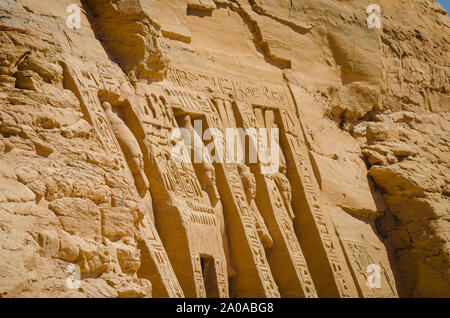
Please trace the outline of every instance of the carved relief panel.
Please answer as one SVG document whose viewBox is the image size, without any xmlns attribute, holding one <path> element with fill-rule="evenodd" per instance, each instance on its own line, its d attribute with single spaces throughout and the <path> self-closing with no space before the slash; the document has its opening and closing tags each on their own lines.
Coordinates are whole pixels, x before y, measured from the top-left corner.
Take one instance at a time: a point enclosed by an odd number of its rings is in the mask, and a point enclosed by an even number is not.
<svg viewBox="0 0 450 318">
<path fill-rule="evenodd" d="M 114 76 L 107 73 L 107 66 L 97 65 L 88 67 L 84 69 L 67 67 L 68 76 L 72 83 L 74 92 L 79 98 L 86 118 L 94 127 L 105 150 L 113 157 L 115 157 L 119 167 L 123 172 L 130 184 L 134 184 L 134 177 L 132 173 L 135 169 L 128 166 L 127 161 L 108 117 L 101 105 L 99 98 L 99 91 L 105 91 L 120 95 L 124 93 L 124 89 L 130 88 L 129 82 L 122 79 L 123 75 L 119 73 Z M 149 218 L 152 211 L 147 211 L 143 221 L 146 225 L 140 224 L 146 230 L 141 232 L 144 236 L 145 245 L 150 254 L 159 276 L 157 280 L 162 282 L 161 286 L 169 297 L 183 297 L 183 293 L 171 266 L 166 253 L 152 222 Z M 125 125 L 120 119 L 118 120 L 121 124 Z M 159 285 L 155 283 L 155 287 Z"/>
</svg>

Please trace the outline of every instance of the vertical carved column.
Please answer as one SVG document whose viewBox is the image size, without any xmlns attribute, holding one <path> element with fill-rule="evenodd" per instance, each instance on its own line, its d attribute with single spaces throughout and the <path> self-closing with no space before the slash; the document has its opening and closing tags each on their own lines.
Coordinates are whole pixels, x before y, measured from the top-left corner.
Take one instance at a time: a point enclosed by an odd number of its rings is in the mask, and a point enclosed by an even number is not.
<svg viewBox="0 0 450 318">
<path fill-rule="evenodd" d="M 149 278 L 152 283 L 153 293 L 153 297 L 161 297 L 180 298 L 184 297 L 184 294 L 173 269 L 166 251 L 163 246 L 160 238 L 152 221 L 146 216 L 140 225 L 140 230 L 142 238 L 150 257 L 149 263 L 149 268 L 145 269 L 147 272 L 145 276 L 149 277 Z"/>
<path fill-rule="evenodd" d="M 217 219 L 221 234 L 226 260 L 227 260 L 228 276 L 231 277 L 236 274 L 232 261 L 228 237 L 226 232 L 223 212 L 223 206 L 221 198 L 217 188 L 215 168 L 212 163 L 212 159 L 203 150 L 204 145 L 202 140 L 192 125 L 191 118 L 189 114 L 182 114 L 178 116 L 179 126 L 190 132 L 190 136 L 194 140 L 187 140 L 188 144 L 193 144 L 194 158 L 202 158 L 201 163 L 194 163 L 194 168 L 203 191 L 208 195 L 211 205 L 216 213 Z"/>
<path fill-rule="evenodd" d="M 269 262 L 276 281 L 279 286 L 282 297 L 317 297 L 317 293 L 305 259 L 301 248 L 296 236 L 290 214 L 286 207 L 286 203 L 273 175 L 262 175 L 258 170 L 260 169 L 256 169 L 255 174 L 257 178 L 258 190 L 257 200 L 274 241 L 274 245 L 267 253 Z M 251 106 L 245 103 L 238 102 L 236 108 L 241 118 L 244 128 L 274 128 L 274 118 L 269 118 L 265 119 L 261 109 L 253 110 Z M 280 166 L 285 165 L 285 160 L 280 160 Z M 279 156 L 283 156 L 281 148 Z M 270 144 L 273 147 L 279 145 Z"/>
<path fill-rule="evenodd" d="M 313 173 L 299 119 L 294 111 L 280 110 L 280 119 L 285 140 L 289 166 L 288 168 L 289 178 L 293 184 L 294 194 L 295 199 L 293 203 L 296 216 L 294 223 L 297 235 L 302 245 L 315 284 L 320 297 L 357 297 L 358 295 L 355 284 L 352 278 L 342 249 L 331 219 L 324 209 L 320 200 L 318 186 Z"/>
<path fill-rule="evenodd" d="M 146 86 L 140 93 L 136 121 L 139 131 L 142 146 L 145 150 L 148 164 L 152 169 L 148 171 L 155 211 L 155 221 L 165 247 L 184 292 L 187 297 L 209 297 L 205 286 L 217 286 L 216 290 L 221 290 L 214 295 L 222 297 L 228 297 L 228 286 L 225 256 L 215 209 L 220 201 L 213 179 L 214 173 L 213 169 L 205 169 L 206 175 L 198 176 L 194 167 L 190 161 L 183 161 L 173 157 L 174 143 L 183 145 L 183 138 L 172 140 L 174 131 L 179 128 L 166 94 L 159 86 Z M 204 258 L 216 261 L 218 265 L 223 267 L 207 277 L 202 276 Z M 218 277 L 218 273 L 223 273 L 222 277 Z"/>
<path fill-rule="evenodd" d="M 194 270 L 194 278 L 198 294 L 197 297 L 200 298 L 206 298 L 206 292 L 204 280 L 202 270 L 202 268 L 200 256 L 196 255 L 195 254 L 192 258 L 192 262 Z"/>
<path fill-rule="evenodd" d="M 223 298 L 225 297 L 229 297 L 228 283 L 227 278 L 227 274 L 224 270 L 226 267 L 223 261 L 219 259 L 215 259 L 215 270 L 217 274 L 219 292 L 219 296 Z"/>
<path fill-rule="evenodd" d="M 237 170 L 236 164 L 214 164 L 221 198 L 224 205 L 226 227 L 229 235 L 232 257 L 237 273 L 230 281 L 231 296 L 236 297 L 280 297 L 277 285 L 274 280 L 267 261 L 264 249 L 257 233 L 253 216 L 249 209 L 241 180 Z M 208 128 L 218 128 L 223 134 L 224 130 L 223 124 L 215 112 L 214 107 L 203 93 L 192 92 L 183 88 L 171 88 L 166 90 L 170 98 L 172 107 L 182 109 L 188 113 L 193 113 L 204 117 Z"/>
<path fill-rule="evenodd" d="M 254 222 L 254 216 L 250 210 L 240 176 L 235 163 L 216 164 L 216 171 L 219 175 L 219 182 L 221 182 L 222 196 L 224 198 L 226 214 L 225 218 L 230 236 L 230 240 L 233 258 L 238 274 L 236 277 L 231 280 L 232 289 L 235 295 L 239 297 L 280 297 L 279 291 L 271 272 L 262 243 L 257 232 Z M 224 127 L 217 114 L 212 112 L 214 106 L 210 105 L 210 109 L 205 115 L 206 121 L 209 128 L 217 128 L 224 132 Z M 249 266 L 249 264 L 254 264 L 254 266 Z"/>
<path fill-rule="evenodd" d="M 80 101 L 84 114 L 87 119 L 93 126 L 97 133 L 103 146 L 113 157 L 117 157 L 120 169 L 122 169 L 130 184 L 134 184 L 134 179 L 132 173 L 127 165 L 125 157 L 121 150 L 120 145 L 102 108 L 98 96 L 98 89 L 118 90 L 122 83 L 111 83 L 112 75 L 105 78 L 98 74 L 94 74 L 97 70 L 90 71 L 86 70 L 81 72 L 66 66 L 68 84 Z M 150 218 L 150 210 L 144 217 L 140 225 L 140 233 L 143 239 L 144 249 L 150 256 L 150 270 L 152 274 L 149 278 L 152 284 L 153 288 L 161 291 L 161 295 L 167 297 L 183 297 L 184 295 L 179 284 L 162 243 Z M 95 79 L 96 75 L 101 79 Z"/>
</svg>

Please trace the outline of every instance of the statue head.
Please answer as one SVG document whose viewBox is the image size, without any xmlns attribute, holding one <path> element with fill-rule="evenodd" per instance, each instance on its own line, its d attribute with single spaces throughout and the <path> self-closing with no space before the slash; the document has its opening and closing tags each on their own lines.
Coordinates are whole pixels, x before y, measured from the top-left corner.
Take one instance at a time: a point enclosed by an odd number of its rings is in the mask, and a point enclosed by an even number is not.
<svg viewBox="0 0 450 318">
<path fill-rule="evenodd" d="M 211 183 L 215 183 L 215 169 L 213 165 L 207 162 L 203 162 L 203 166 L 204 172 L 206 176 L 210 181 Z"/>
<path fill-rule="evenodd" d="M 112 107 L 110 103 L 108 102 L 104 102 L 103 101 L 102 106 L 105 111 L 111 111 L 112 109 Z"/>
<path fill-rule="evenodd" d="M 248 166 L 244 164 L 239 164 L 238 166 L 238 170 L 241 177 L 244 189 L 248 199 L 253 200 L 256 196 L 256 182 L 255 177 Z"/>
</svg>

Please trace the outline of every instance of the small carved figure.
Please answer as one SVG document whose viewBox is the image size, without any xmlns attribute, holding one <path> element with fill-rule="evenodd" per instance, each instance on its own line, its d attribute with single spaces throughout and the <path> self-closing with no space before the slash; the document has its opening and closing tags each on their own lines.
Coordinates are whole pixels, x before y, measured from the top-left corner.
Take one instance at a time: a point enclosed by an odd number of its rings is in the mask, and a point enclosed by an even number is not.
<svg viewBox="0 0 450 318">
<path fill-rule="evenodd" d="M 211 164 L 211 159 L 207 157 L 207 154 L 203 151 L 203 147 L 196 147 L 199 145 L 203 145 L 203 142 L 198 134 L 192 125 L 191 121 L 191 117 L 186 113 L 179 121 L 180 127 L 187 129 L 191 134 L 195 140 L 192 147 L 194 151 L 194 158 L 201 158 L 201 163 L 194 165 L 198 178 L 203 190 L 208 194 L 212 204 L 214 206 L 220 198 L 217 188 L 215 176 L 215 169 L 212 163 Z M 187 145 L 191 144 L 191 141 L 186 140 Z"/>
<path fill-rule="evenodd" d="M 144 196 L 147 192 L 149 188 L 149 182 L 144 171 L 144 166 L 143 155 L 138 142 L 133 134 L 124 121 L 115 114 L 112 110 L 111 104 L 105 101 L 102 105 L 108 120 L 123 152 L 127 162 L 135 180 L 139 192 L 141 196 Z"/>
<path fill-rule="evenodd" d="M 278 143 L 279 151 L 279 167 L 278 172 L 273 175 L 274 180 L 281 194 L 286 208 L 291 219 L 291 220 L 295 220 L 295 215 L 293 211 L 291 201 L 292 203 L 292 189 L 289 181 L 287 177 L 287 161 L 280 143 Z M 278 129 L 278 124 L 272 124 L 272 127 Z"/>
<path fill-rule="evenodd" d="M 273 247 L 273 241 L 271 236 L 255 202 L 256 192 L 256 183 L 255 176 L 251 172 L 249 167 L 244 164 L 238 164 L 238 170 L 242 180 L 243 185 L 247 198 L 248 204 L 250 208 L 255 219 L 257 231 L 265 249 Z"/>
<path fill-rule="evenodd" d="M 280 166 L 280 168 L 278 172 L 273 175 L 273 178 L 280 192 L 287 210 L 292 221 L 293 220 L 295 219 L 295 215 L 292 209 L 291 203 L 292 199 L 292 191 L 290 183 L 286 175 L 286 168 L 282 166 Z"/>
</svg>

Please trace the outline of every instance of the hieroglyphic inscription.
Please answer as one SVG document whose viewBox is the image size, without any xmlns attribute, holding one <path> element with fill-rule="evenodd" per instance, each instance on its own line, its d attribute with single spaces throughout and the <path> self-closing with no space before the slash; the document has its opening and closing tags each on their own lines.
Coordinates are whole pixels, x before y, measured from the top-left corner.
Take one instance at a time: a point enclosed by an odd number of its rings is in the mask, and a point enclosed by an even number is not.
<svg viewBox="0 0 450 318">
<path fill-rule="evenodd" d="M 193 223 L 201 224 L 206 225 L 215 226 L 217 225 L 216 216 L 213 209 L 209 206 L 199 204 L 189 201 L 188 200 L 187 204 L 190 209 L 189 218 L 189 220 Z"/>
<path fill-rule="evenodd" d="M 267 260 L 263 246 L 255 228 L 254 219 L 249 209 L 244 189 L 235 163 L 228 163 L 223 164 L 226 180 L 234 198 L 235 198 L 234 203 L 241 218 L 246 236 L 251 248 L 253 259 L 257 268 L 267 297 L 281 297 L 269 266 Z M 219 119 L 218 114 L 214 112 L 205 115 L 209 127 L 217 127 L 223 131 L 223 127 Z M 211 111 L 213 107 L 211 103 Z"/>
<path fill-rule="evenodd" d="M 285 91 L 282 87 L 267 84 L 262 85 L 256 81 L 247 80 L 245 82 L 228 77 L 218 76 L 213 74 L 203 73 L 200 74 L 192 71 L 178 69 L 173 67 L 168 69 L 168 80 L 177 86 L 187 88 L 198 91 L 220 94 L 231 96 L 236 100 L 249 102 L 263 105 L 267 104 L 279 108 L 288 108 L 289 104 L 287 95 Z"/>
<path fill-rule="evenodd" d="M 151 184 L 159 187 L 154 197 L 157 202 L 157 213 L 163 219 L 165 207 L 170 208 L 178 213 L 181 217 L 182 226 L 187 230 L 187 236 L 176 243 L 181 246 L 187 243 L 190 249 L 186 256 L 192 260 L 192 278 L 180 273 L 185 280 L 181 282 L 185 287 L 195 289 L 196 297 L 206 297 L 204 282 L 200 260 L 198 253 L 212 253 L 211 257 L 223 267 L 215 272 L 224 274 L 222 277 L 216 276 L 217 283 L 222 282 L 222 297 L 228 297 L 228 286 L 224 256 L 218 223 L 215 211 L 208 197 L 207 193 L 203 190 L 196 172 L 192 163 L 184 160 L 176 160 L 172 157 L 174 144 L 183 143 L 183 136 L 175 137 L 174 132 L 179 126 L 173 111 L 179 109 L 178 103 L 188 103 L 190 96 L 188 92 L 173 92 L 156 85 L 146 87 L 139 108 L 139 121 L 144 134 L 143 141 L 154 167 L 151 171 L 159 182 Z M 195 108 L 196 112 L 202 111 L 197 104 L 189 103 L 191 108 Z M 175 248 L 167 251 L 171 257 L 179 252 Z M 208 237 L 211 241 L 199 245 L 198 241 Z M 218 248 L 213 252 L 207 250 L 208 246 L 215 246 Z M 179 272 L 183 270 L 184 265 L 176 268 Z"/>
<path fill-rule="evenodd" d="M 281 194 L 272 176 L 270 175 L 264 175 L 264 185 L 267 189 L 269 195 L 267 204 L 272 207 L 276 223 L 282 235 L 298 279 L 300 280 L 301 286 L 306 297 L 318 297 L 305 259 L 295 234 L 292 222 L 287 211 Z M 258 128 L 258 121 L 251 106 L 246 103 L 238 102 L 236 109 L 239 111 L 245 128 Z"/>
<path fill-rule="evenodd" d="M 98 91 L 107 87 L 110 89 L 117 89 L 118 82 L 114 83 L 107 76 L 106 78 L 94 70 L 82 70 L 69 68 L 68 72 L 72 78 L 79 92 L 84 113 L 88 116 L 87 120 L 92 124 L 98 135 L 101 143 L 104 148 L 111 156 L 117 160 L 119 168 L 123 171 L 129 182 L 133 184 L 134 180 L 130 170 L 127 167 L 125 158 L 120 148 L 120 146 L 108 121 L 100 102 L 98 95 Z"/>
<path fill-rule="evenodd" d="M 381 259 L 376 256 L 378 256 L 376 252 L 379 248 L 366 242 L 365 243 L 353 240 L 345 239 L 343 242 L 344 247 L 348 253 L 354 266 L 352 268 L 355 273 L 357 279 L 362 290 L 363 296 L 371 298 L 380 297 L 398 297 L 393 276 L 391 271 L 386 270 Z M 380 284 L 379 288 L 370 288 L 366 285 L 370 274 L 367 271 L 368 267 L 374 264 L 380 266 L 381 271 Z"/>
<path fill-rule="evenodd" d="M 228 289 L 228 284 L 226 280 L 226 274 L 224 269 L 226 269 L 226 266 L 223 260 L 219 259 L 215 259 L 215 267 L 217 275 L 217 281 L 219 290 L 219 294 L 221 298 L 225 298 L 229 296 Z"/>
<path fill-rule="evenodd" d="M 332 235 L 336 236 L 332 230 L 331 221 L 327 215 L 323 212 L 313 183 L 312 174 L 308 165 L 309 159 L 304 153 L 305 150 L 300 143 L 302 134 L 299 130 L 301 126 L 299 120 L 293 111 L 281 110 L 281 117 L 286 134 L 288 145 L 295 157 L 294 159 L 296 171 L 301 180 L 304 189 L 307 202 L 310 211 L 312 215 L 326 253 L 328 261 L 337 285 L 339 293 L 341 297 L 353 297 L 355 292 L 352 287 L 353 281 L 350 282 L 345 276 L 349 271 L 346 263 L 343 261 L 344 257 L 342 249 L 334 242 L 337 242 L 337 237 L 333 240 Z"/>
<path fill-rule="evenodd" d="M 167 254 L 160 239 L 156 229 L 150 219 L 141 229 L 144 236 L 144 240 L 148 246 L 149 251 L 155 263 L 163 282 L 167 292 L 168 296 L 172 298 L 180 298 L 184 297 L 183 292 L 174 272 Z"/>
<path fill-rule="evenodd" d="M 295 233 L 292 222 L 284 206 L 284 202 L 274 181 L 269 177 L 265 177 L 269 191 L 269 195 L 274 208 L 274 213 L 276 220 L 287 246 L 291 260 L 294 266 L 296 273 L 299 278 L 306 297 L 317 297 L 317 293 L 304 256 L 296 236 Z"/>
<path fill-rule="evenodd" d="M 280 297 L 278 289 L 267 261 L 264 249 L 256 230 L 253 217 L 250 212 L 240 177 L 238 173 L 236 164 L 232 163 L 223 164 L 224 173 L 226 177 L 227 185 L 231 191 L 234 199 L 233 203 L 239 214 L 242 222 L 244 231 L 252 253 L 252 257 L 258 272 L 266 297 Z M 169 102 L 173 107 L 182 109 L 185 113 L 195 113 L 203 115 L 209 127 L 218 129 L 224 133 L 224 127 L 210 99 L 203 93 L 193 93 L 193 91 L 187 92 L 185 88 L 174 87 L 174 88 L 167 89 L 169 98 Z M 183 81 L 179 81 L 175 84 L 182 85 Z M 231 89 L 232 85 L 226 85 L 227 89 Z M 186 87 L 193 87 L 190 84 Z M 212 141 L 217 143 L 217 140 Z"/>
<path fill-rule="evenodd" d="M 100 137 L 101 143 L 106 151 L 112 155 L 116 155 L 120 163 L 120 167 L 124 170 L 125 174 L 128 178 L 129 182 L 134 183 L 132 175 L 126 164 L 126 161 L 116 138 L 101 106 L 98 94 L 99 90 L 107 90 L 117 92 L 128 82 L 120 79 L 117 80 L 103 71 L 99 70 L 81 70 L 69 68 L 68 72 L 72 78 L 79 92 L 84 113 L 88 115 L 88 119 L 92 124 Z M 150 220 L 147 220 L 144 233 L 147 246 L 152 257 L 158 269 L 160 277 L 164 284 L 169 297 L 183 297 L 183 293 L 171 265 L 165 250 L 153 224 Z M 148 219 L 149 215 L 144 216 Z"/>
<path fill-rule="evenodd" d="M 194 277 L 197 295 L 198 298 L 206 298 L 206 292 L 203 275 L 200 256 L 196 255 L 194 255 L 193 257 L 192 255 L 192 260 L 194 272 Z"/>
<path fill-rule="evenodd" d="M 170 138 L 173 130 L 176 126 L 172 109 L 168 104 L 170 97 L 166 95 L 164 91 L 161 90 L 148 93 L 146 103 L 144 103 L 140 112 L 140 118 L 141 124 L 145 133 L 144 142 L 154 161 L 157 165 L 164 188 L 172 195 L 199 200 L 202 196 L 201 188 L 192 165 L 183 161 L 177 161 L 172 159 L 171 150 L 172 145 Z"/>
</svg>

